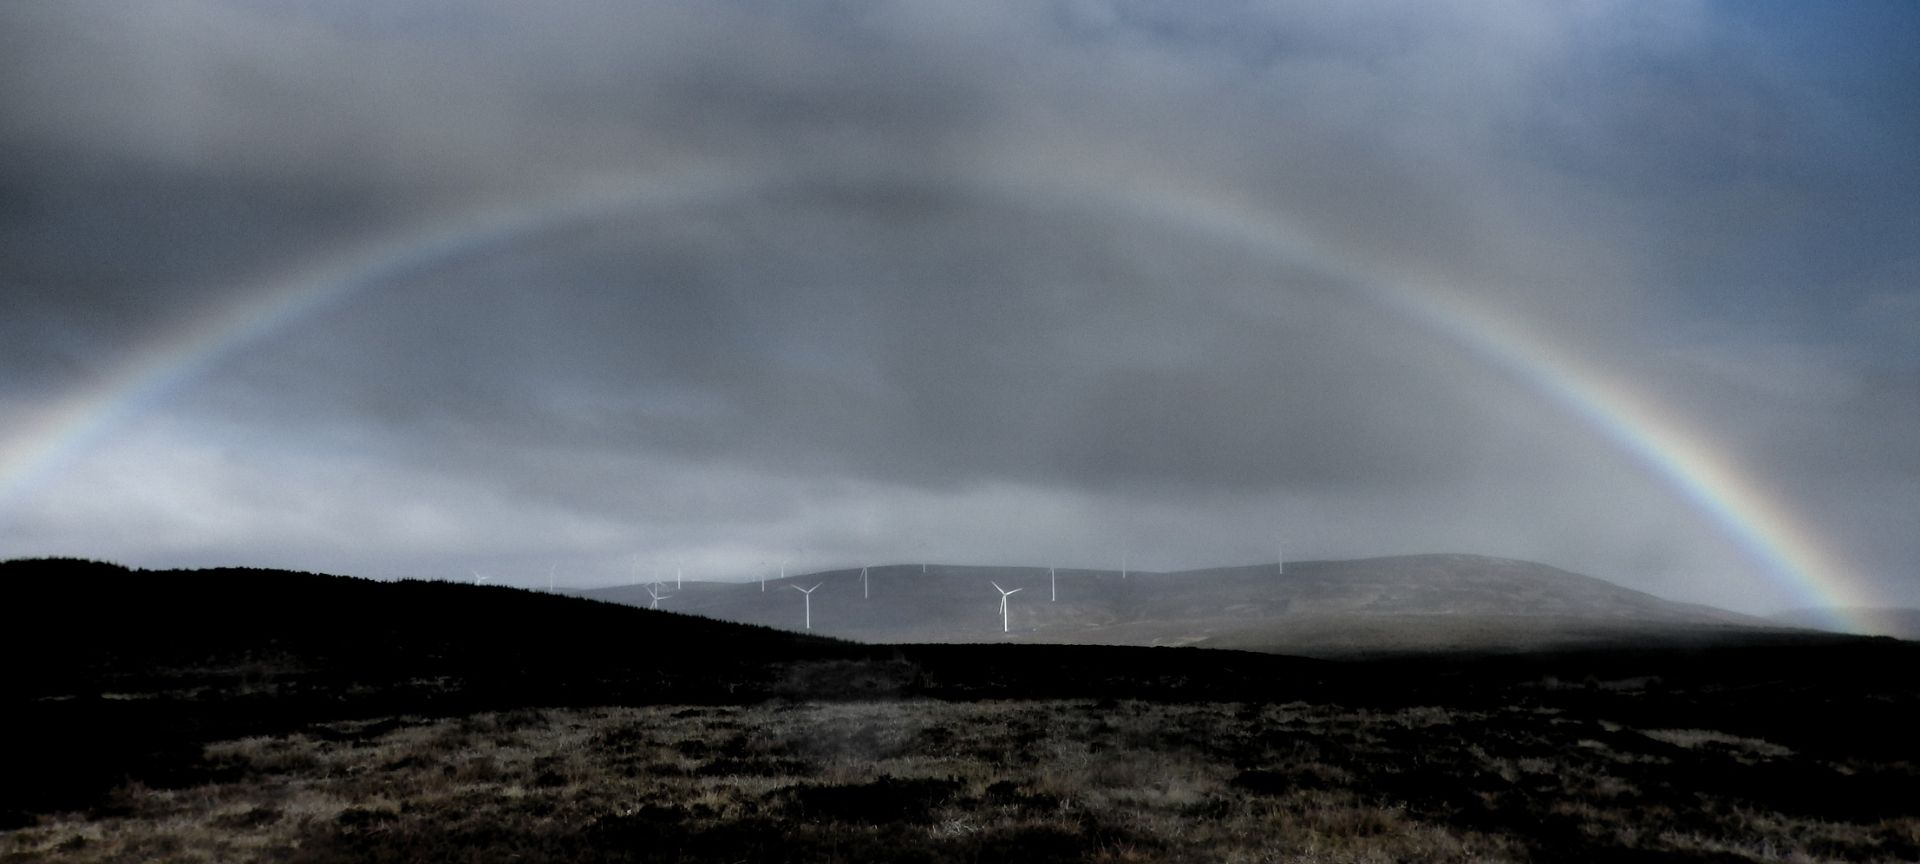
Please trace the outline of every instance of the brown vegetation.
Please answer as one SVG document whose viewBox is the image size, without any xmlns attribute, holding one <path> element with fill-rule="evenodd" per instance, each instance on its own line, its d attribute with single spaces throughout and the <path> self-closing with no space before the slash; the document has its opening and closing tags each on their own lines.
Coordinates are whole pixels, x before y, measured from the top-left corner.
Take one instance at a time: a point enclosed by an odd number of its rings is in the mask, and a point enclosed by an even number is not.
<svg viewBox="0 0 1920 864">
<path fill-rule="evenodd" d="M 524 710 L 441 719 L 403 718 L 315 725 L 300 733 L 223 741 L 205 747 L 203 776 L 173 789 L 127 784 L 99 811 L 47 815 L 0 838 L 0 861 L 290 861 L 294 862 L 467 861 L 1522 861 L 1526 860 L 1761 861 L 1912 860 L 1920 855 L 1919 767 L 1799 754 L 1782 744 L 1702 729 L 1642 729 L 1546 707 L 1368 709 L 1309 704 L 905 700 L 869 702 Z"/>
</svg>

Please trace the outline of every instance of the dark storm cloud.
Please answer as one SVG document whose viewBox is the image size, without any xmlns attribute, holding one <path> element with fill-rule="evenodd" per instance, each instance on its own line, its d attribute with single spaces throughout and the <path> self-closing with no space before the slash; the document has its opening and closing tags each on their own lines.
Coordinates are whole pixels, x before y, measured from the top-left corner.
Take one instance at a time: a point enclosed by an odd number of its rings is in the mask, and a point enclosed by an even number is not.
<svg viewBox="0 0 1920 864">
<path fill-rule="evenodd" d="M 1534 556 L 1685 597 L 1729 601 L 1752 566 L 1621 450 L 1528 384 L 1380 299 L 1383 283 L 1443 284 L 1671 406 L 1778 488 L 1816 493 L 1819 526 L 1856 543 L 1874 573 L 1913 572 L 1920 550 L 1885 527 L 1913 504 L 1911 341 L 1920 328 L 1912 259 L 1900 244 L 1915 224 L 1912 118 L 1856 82 L 1879 80 L 1760 17 L 1702 5 L 1374 4 L 928 3 L 241 4 L 206 2 L 9 4 L 0 13 L 0 252 L 6 261 L 0 396 L 29 408 L 139 359 L 150 343 L 316 262 L 355 260 L 380 241 L 472 223 L 476 213 L 549 208 L 587 189 L 732 178 L 675 206 L 542 227 L 361 285 L 345 302 L 242 346 L 10 518 L 25 551 L 87 551 L 159 563 L 249 561 L 462 573 L 470 562 L 564 557 L 604 579 L 635 549 L 697 557 L 731 573 L 799 548 L 824 563 L 861 556 L 1068 557 L 1133 536 L 1167 567 L 1264 555 L 1279 522 L 1313 555 L 1451 549 Z M 1181 213 L 1229 200 L 1274 215 L 1300 253 L 1218 233 Z M 121 509 L 76 494 L 87 483 L 113 485 Z"/>
</svg>

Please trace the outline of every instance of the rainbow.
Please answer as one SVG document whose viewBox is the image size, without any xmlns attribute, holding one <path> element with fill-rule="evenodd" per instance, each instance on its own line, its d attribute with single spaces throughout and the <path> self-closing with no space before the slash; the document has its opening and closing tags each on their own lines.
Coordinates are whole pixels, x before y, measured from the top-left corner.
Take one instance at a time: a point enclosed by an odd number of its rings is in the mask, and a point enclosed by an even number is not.
<svg viewBox="0 0 1920 864">
<path fill-rule="evenodd" d="M 1822 611 L 1834 628 L 1865 633 L 1861 623 L 1848 618 L 1853 610 L 1872 606 L 1852 567 L 1810 531 L 1774 495 L 1719 454 L 1707 436 L 1690 427 L 1675 413 L 1528 329 L 1522 323 L 1445 286 L 1368 277 L 1304 240 L 1310 235 L 1282 221 L 1278 214 L 1240 202 L 1227 193 L 1175 194 L 1168 189 L 1169 214 L 1213 236 L 1236 238 L 1256 249 L 1280 251 L 1293 260 L 1354 281 L 1377 300 L 1513 378 L 1603 435 L 1714 525 L 1805 606 Z"/>
<path fill-rule="evenodd" d="M 466 210 L 382 242 L 359 247 L 269 279 L 240 302 L 154 338 L 115 369 L 18 422 L 6 441 L 0 441 L 0 506 L 8 505 L 64 464 L 155 403 L 199 377 L 227 357 L 365 290 L 511 243 L 628 212 L 672 208 L 766 186 L 762 183 L 743 183 L 737 174 L 690 170 L 669 180 L 624 178 L 617 182 L 599 182 L 532 207 L 499 205 Z"/>
<path fill-rule="evenodd" d="M 1660 405 L 1501 314 L 1443 286 L 1369 277 L 1275 213 L 1187 179 L 1158 175 L 1133 165 L 1105 171 L 1091 161 L 1066 169 L 1052 164 L 1039 171 L 970 178 L 1021 196 L 1045 195 L 1162 221 L 1347 280 L 1380 302 L 1517 380 L 1606 437 L 1705 517 L 1807 606 L 1832 610 L 1870 605 L 1848 566 L 1759 484 L 1718 455 L 1709 440 Z M 788 178 L 710 169 L 602 182 L 535 202 L 469 210 L 385 242 L 368 245 L 273 278 L 242 302 L 151 342 L 108 375 L 37 413 L 0 445 L 0 508 L 9 505 L 44 478 L 164 397 L 191 382 L 230 355 L 361 291 L 528 238 L 625 214 L 660 211 L 768 190 Z M 1833 611 L 1836 626 L 1852 625 Z"/>
</svg>

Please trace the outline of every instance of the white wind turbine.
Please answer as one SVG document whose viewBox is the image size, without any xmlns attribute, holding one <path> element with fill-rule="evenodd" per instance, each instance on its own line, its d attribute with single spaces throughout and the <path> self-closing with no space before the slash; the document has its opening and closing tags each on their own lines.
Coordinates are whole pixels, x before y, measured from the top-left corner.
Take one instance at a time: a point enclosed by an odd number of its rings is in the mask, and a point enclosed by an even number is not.
<svg viewBox="0 0 1920 864">
<path fill-rule="evenodd" d="M 811 630 L 810 601 L 811 595 L 822 583 L 817 583 L 813 587 L 804 589 L 794 585 L 786 586 L 803 593 L 805 599 L 805 621 L 806 629 Z"/>
<path fill-rule="evenodd" d="M 1284 575 L 1284 539 L 1276 539 L 1277 563 L 1277 574 Z"/>
<path fill-rule="evenodd" d="M 651 599 L 649 609 L 658 609 L 658 605 L 661 600 L 669 598 L 674 595 L 661 593 L 662 585 L 655 583 L 647 586 L 646 591 Z"/>
<path fill-rule="evenodd" d="M 682 560 L 677 562 L 676 571 L 676 591 L 681 590 L 683 586 L 682 582 L 683 578 L 684 561 Z"/>
<path fill-rule="evenodd" d="M 1057 577 L 1056 568 L 1049 566 L 1050 588 L 1050 602 L 1057 602 Z"/>
<path fill-rule="evenodd" d="M 868 576 L 868 567 L 864 565 L 861 569 L 861 573 L 863 588 L 863 599 L 870 599 Z"/>
<path fill-rule="evenodd" d="M 1121 575 L 1124 582 L 1128 577 L 1128 555 L 1124 550 L 1121 556 Z"/>
<path fill-rule="evenodd" d="M 1024 590 L 1023 588 L 1018 588 L 1010 590 L 1002 588 L 995 582 L 990 582 L 1000 593 L 1000 611 L 1002 615 L 1003 623 L 1003 633 L 1009 632 L 1008 615 L 1008 597 L 1012 594 Z"/>
<path fill-rule="evenodd" d="M 474 578 L 474 584 L 478 585 L 483 584 L 489 581 L 489 577 L 482 576 L 477 570 L 471 571 Z"/>
</svg>

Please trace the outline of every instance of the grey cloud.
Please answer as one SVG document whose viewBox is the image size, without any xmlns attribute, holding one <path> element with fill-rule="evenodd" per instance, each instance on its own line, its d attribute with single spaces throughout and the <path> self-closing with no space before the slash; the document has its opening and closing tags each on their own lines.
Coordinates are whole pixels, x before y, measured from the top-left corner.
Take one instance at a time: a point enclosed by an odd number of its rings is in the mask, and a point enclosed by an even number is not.
<svg viewBox="0 0 1920 864">
<path fill-rule="evenodd" d="M 1911 267 L 1910 124 L 1879 123 L 1857 103 L 1819 88 L 1811 63 L 1703 5 L 1370 4 L 892 3 L 254 4 L 184 1 L 141 6 L 10 4 L 0 14 L 0 251 L 6 259 L 0 396 L 32 405 L 138 360 L 144 347 L 305 265 L 491 209 L 538 208 L 587 186 L 721 172 L 739 186 L 666 209 L 554 225 L 393 276 L 234 354 L 151 411 L 169 435 L 110 439 L 64 475 L 81 484 L 124 468 L 126 508 L 85 506 L 62 480 L 37 493 L 60 507 L 0 513 L 39 549 L 92 544 L 136 560 L 319 559 L 380 571 L 454 567 L 462 554 L 522 564 L 559 554 L 611 579 L 636 545 L 746 568 L 783 547 L 834 560 L 868 553 L 1063 557 L 1133 535 L 1167 568 L 1263 553 L 1276 522 L 1327 555 L 1443 548 L 1535 556 L 1695 599 L 1736 598 L 1753 564 L 1613 443 L 1526 382 L 1380 302 L 1381 284 L 1443 285 L 1673 407 L 1774 483 L 1821 488 L 1819 524 L 1858 540 L 1897 596 L 1920 553 L 1883 524 L 1912 505 L 1911 391 L 1902 372 Z M 1289 226 L 1299 257 L 1182 214 L 1231 199 Z M 415 514 L 370 531 L 367 501 Z M 316 490 L 298 505 L 270 491 L 296 481 Z M 1846 345 L 1810 361 L 1782 344 Z M 328 551 L 354 535 L 376 549 Z"/>
<path fill-rule="evenodd" d="M 1127 225 L 1070 211 L 1034 211 L 923 190 L 740 207 L 635 220 L 526 256 L 452 264 L 420 286 L 383 286 L 366 300 L 363 320 L 318 327 L 261 394 L 298 393 L 311 411 L 370 412 L 403 429 L 468 428 L 503 445 L 569 434 L 598 447 L 638 446 L 699 457 L 813 466 L 895 482 L 950 483 L 983 476 L 1100 485 L 1234 485 L 1371 483 L 1377 477 L 1430 478 L 1452 471 L 1480 433 L 1468 409 L 1470 363 L 1432 363 L 1444 346 L 1324 277 L 1226 257 L 1196 240 L 1168 241 L 1154 225 Z M 1261 317 L 1228 314 L 1258 302 L 1273 308 Z M 1416 417 L 1422 434 L 1407 438 L 1396 431 Z M 266 348 L 249 369 L 275 362 Z"/>
</svg>

